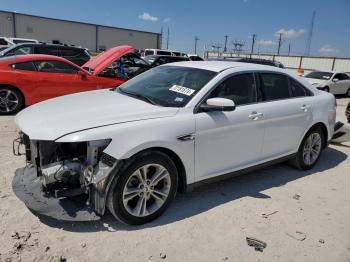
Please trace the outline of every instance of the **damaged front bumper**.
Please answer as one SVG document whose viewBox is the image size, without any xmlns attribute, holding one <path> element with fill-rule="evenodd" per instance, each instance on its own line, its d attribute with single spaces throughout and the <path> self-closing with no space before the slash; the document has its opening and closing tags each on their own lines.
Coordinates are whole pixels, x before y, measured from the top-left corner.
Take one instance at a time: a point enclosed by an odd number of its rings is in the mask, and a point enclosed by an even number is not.
<svg viewBox="0 0 350 262">
<path fill-rule="evenodd" d="M 75 221 L 96 220 L 99 216 L 104 214 L 106 205 L 106 200 L 110 183 L 115 173 L 118 162 L 116 159 L 104 153 L 103 150 L 106 146 L 105 140 L 88 142 L 77 145 L 58 145 L 57 143 L 48 141 L 32 141 L 24 134 L 20 132 L 20 137 L 14 140 L 13 145 L 13 154 L 26 156 L 27 167 L 18 169 L 13 180 L 13 189 L 18 198 L 24 202 L 27 207 L 35 213 L 60 220 Z M 51 157 L 56 151 L 60 152 L 57 156 Z M 54 146 L 54 150 L 49 148 Z M 68 152 L 69 158 L 66 157 Z"/>
</svg>

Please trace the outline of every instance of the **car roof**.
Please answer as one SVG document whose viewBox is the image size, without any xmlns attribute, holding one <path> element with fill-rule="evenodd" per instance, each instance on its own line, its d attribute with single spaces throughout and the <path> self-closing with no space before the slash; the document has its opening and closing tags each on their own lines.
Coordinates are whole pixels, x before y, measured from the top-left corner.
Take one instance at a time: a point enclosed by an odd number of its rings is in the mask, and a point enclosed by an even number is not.
<svg viewBox="0 0 350 262">
<path fill-rule="evenodd" d="M 65 62 L 71 64 L 72 64 L 71 62 L 64 58 L 56 56 L 51 55 L 33 54 L 30 54 L 26 55 L 18 55 L 5 57 L 3 58 L 8 58 L 5 60 L 5 59 L 1 61 L 6 61 L 6 62 L 10 63 L 19 62 L 31 61 L 44 60 L 53 60 Z"/>
<path fill-rule="evenodd" d="M 63 48 L 80 49 L 87 49 L 85 48 L 74 46 L 64 45 L 58 44 L 54 44 L 40 43 L 28 42 L 26 43 L 20 43 L 15 45 L 14 47 L 16 47 L 26 45 L 41 46 L 58 47 Z"/>
<path fill-rule="evenodd" d="M 282 69 L 275 67 L 266 65 L 237 62 L 215 61 L 188 61 L 184 62 L 178 62 L 170 64 L 173 66 L 178 66 L 194 68 L 202 69 L 216 72 L 220 72 L 231 68 L 239 68 L 245 70 L 266 70 L 280 72 L 287 72 L 283 69 Z"/>
</svg>

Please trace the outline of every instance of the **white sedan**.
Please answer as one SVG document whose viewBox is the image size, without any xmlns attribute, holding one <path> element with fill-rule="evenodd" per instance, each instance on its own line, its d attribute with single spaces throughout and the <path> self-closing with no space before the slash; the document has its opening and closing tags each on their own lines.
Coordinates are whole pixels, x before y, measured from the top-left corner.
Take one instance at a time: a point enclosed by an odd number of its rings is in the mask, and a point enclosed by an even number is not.
<svg viewBox="0 0 350 262">
<path fill-rule="evenodd" d="M 344 95 L 344 94 L 350 97 L 350 77 L 347 73 L 330 71 L 315 71 L 305 75 L 305 79 L 311 84 L 315 87 L 321 90 L 337 95 Z"/>
<path fill-rule="evenodd" d="M 116 89 L 94 91 L 65 96 L 46 101 L 27 108 L 16 116 L 15 121 L 21 132 L 20 144 L 25 144 L 28 165 L 21 174 L 22 178 L 31 172 L 40 178 L 44 191 L 55 191 L 56 196 L 76 195 L 78 191 L 89 196 L 89 203 L 98 214 L 103 215 L 106 206 L 116 218 L 127 224 L 141 224 L 153 220 L 164 212 L 177 192 L 188 191 L 201 184 L 232 176 L 264 166 L 288 160 L 296 167 L 303 170 L 313 168 L 333 134 L 335 119 L 335 100 L 333 95 L 318 90 L 304 80 L 278 68 L 255 64 L 210 61 L 197 62 L 183 62 L 157 67 L 134 78 Z"/>
</svg>

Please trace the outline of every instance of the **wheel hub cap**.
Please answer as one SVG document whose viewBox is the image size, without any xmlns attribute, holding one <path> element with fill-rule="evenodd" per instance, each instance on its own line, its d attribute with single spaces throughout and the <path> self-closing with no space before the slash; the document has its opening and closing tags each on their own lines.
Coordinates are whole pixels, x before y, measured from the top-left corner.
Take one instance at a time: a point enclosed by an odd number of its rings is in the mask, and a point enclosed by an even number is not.
<svg viewBox="0 0 350 262">
<path fill-rule="evenodd" d="M 155 212 L 161 208 L 169 196 L 171 184 L 170 174 L 164 167 L 158 164 L 149 164 L 138 168 L 129 178 L 123 189 L 123 203 L 126 210 L 133 216 L 141 217 L 149 215 Z"/>
<path fill-rule="evenodd" d="M 312 165 L 318 158 L 322 148 L 322 141 L 321 137 L 319 133 L 313 133 L 311 134 L 310 134 L 305 143 L 303 151 L 303 157 L 304 163 L 308 165 Z"/>
</svg>

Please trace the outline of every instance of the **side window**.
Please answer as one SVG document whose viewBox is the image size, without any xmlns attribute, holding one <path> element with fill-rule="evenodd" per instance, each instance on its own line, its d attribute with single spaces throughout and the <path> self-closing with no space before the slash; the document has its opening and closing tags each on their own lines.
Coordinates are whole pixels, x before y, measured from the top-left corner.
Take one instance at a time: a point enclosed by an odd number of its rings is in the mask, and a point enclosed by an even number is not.
<svg viewBox="0 0 350 262">
<path fill-rule="evenodd" d="M 36 67 L 38 72 L 57 73 L 76 74 L 78 71 L 79 70 L 75 67 L 69 64 L 63 62 L 57 61 L 53 61 L 48 60 L 44 61 L 35 61 L 34 63 Z"/>
<path fill-rule="evenodd" d="M 269 101 L 282 99 L 286 99 L 291 97 L 289 87 L 288 80 L 286 76 L 281 74 L 269 73 L 260 73 L 260 82 L 263 95 L 265 99 L 265 101 Z"/>
<path fill-rule="evenodd" d="M 342 75 L 341 73 L 341 79 L 339 80 L 348 80 L 349 78 L 349 76 L 348 75 L 343 73 Z"/>
<path fill-rule="evenodd" d="M 25 62 L 13 64 L 11 66 L 12 68 L 17 70 L 32 71 L 36 71 L 36 69 L 33 63 L 34 62 L 28 61 L 30 62 Z"/>
<path fill-rule="evenodd" d="M 57 47 L 53 46 L 49 47 L 51 46 L 46 46 L 42 45 L 44 46 L 36 46 L 35 49 L 35 53 L 38 54 L 42 54 L 58 56 L 59 54 Z"/>
<path fill-rule="evenodd" d="M 21 47 L 12 52 L 15 55 L 22 55 L 31 54 L 32 52 L 32 47 L 28 46 L 23 46 L 25 47 Z"/>
<path fill-rule="evenodd" d="M 62 48 L 61 49 L 61 56 L 66 57 L 76 57 L 80 55 L 80 53 L 78 49 Z"/>
<path fill-rule="evenodd" d="M 333 78 L 334 79 L 338 79 L 340 81 L 348 79 L 347 75 L 340 73 L 336 74 Z"/>
<path fill-rule="evenodd" d="M 210 96 L 212 98 L 217 97 L 229 99 L 233 101 L 237 106 L 242 105 L 254 103 L 258 101 L 257 95 L 257 91 L 253 74 L 249 73 L 250 74 L 242 74 L 231 77 L 221 83 L 214 91 Z"/>
<path fill-rule="evenodd" d="M 297 81 L 291 78 L 289 78 L 290 87 L 292 94 L 293 97 L 299 97 L 308 96 L 310 95 L 310 91 L 308 90 L 301 84 Z"/>
</svg>

